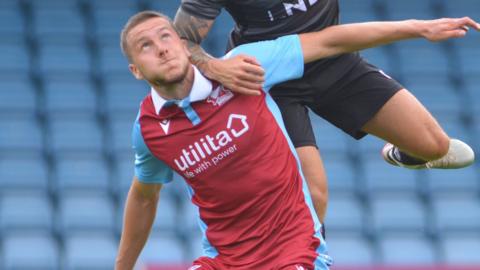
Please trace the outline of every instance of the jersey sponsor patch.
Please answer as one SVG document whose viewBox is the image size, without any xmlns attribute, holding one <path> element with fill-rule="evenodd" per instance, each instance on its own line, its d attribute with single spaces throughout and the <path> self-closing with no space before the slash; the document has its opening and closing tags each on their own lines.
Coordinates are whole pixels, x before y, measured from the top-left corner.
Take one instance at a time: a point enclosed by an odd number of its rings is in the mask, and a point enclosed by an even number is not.
<svg viewBox="0 0 480 270">
<path fill-rule="evenodd" d="M 207 99 L 207 103 L 211 103 L 215 106 L 222 106 L 226 102 L 232 98 L 233 98 L 234 94 L 229 90 L 224 88 L 223 86 L 220 86 L 213 90 L 211 94 Z"/>
</svg>

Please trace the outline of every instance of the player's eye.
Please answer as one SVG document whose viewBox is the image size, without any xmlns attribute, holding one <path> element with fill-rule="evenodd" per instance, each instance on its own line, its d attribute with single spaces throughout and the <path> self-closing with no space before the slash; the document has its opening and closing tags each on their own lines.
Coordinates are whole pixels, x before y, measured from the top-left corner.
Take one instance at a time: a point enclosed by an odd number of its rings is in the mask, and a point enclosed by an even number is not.
<svg viewBox="0 0 480 270">
<path fill-rule="evenodd" d="M 141 48 L 142 50 L 146 50 L 146 49 L 150 48 L 151 44 L 152 43 L 148 41 L 146 42 L 141 43 Z"/>
<path fill-rule="evenodd" d="M 167 33 L 162 33 L 160 37 L 162 40 L 166 40 L 166 39 L 170 38 L 171 34 L 170 36 L 170 33 L 166 32 Z"/>
</svg>

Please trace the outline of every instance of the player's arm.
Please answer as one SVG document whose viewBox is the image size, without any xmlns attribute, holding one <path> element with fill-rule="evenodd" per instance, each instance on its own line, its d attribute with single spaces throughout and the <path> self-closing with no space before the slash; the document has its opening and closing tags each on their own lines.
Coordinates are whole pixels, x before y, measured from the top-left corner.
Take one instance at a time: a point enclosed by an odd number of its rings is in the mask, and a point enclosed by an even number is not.
<svg viewBox="0 0 480 270">
<path fill-rule="evenodd" d="M 453 38 L 464 37 L 470 27 L 480 31 L 480 25 L 468 17 L 463 18 L 448 18 L 433 20 L 413 20 L 386 22 L 372 22 L 340 25 L 330 27 L 318 32 L 303 34 L 300 35 L 301 44 L 305 63 L 311 62 L 326 57 L 382 45 L 402 40 L 416 38 L 424 38 L 435 42 Z"/>
<path fill-rule="evenodd" d="M 116 270 L 129 270 L 133 269 L 137 259 L 147 240 L 155 217 L 156 211 L 162 185 L 158 184 L 143 183 L 139 181 L 135 176 L 127 197 L 124 215 L 123 228 L 117 257 L 115 267 Z"/>
<path fill-rule="evenodd" d="M 180 36 L 187 42 L 187 46 L 191 54 L 190 61 L 199 68 L 202 73 L 209 78 L 218 81 L 225 86 L 230 89 L 237 92 L 249 94 L 259 94 L 259 90 L 264 80 L 264 71 L 254 57 L 243 55 L 239 55 L 233 58 L 223 60 L 212 57 L 203 50 L 200 45 L 209 32 L 214 22 L 214 19 L 206 19 L 195 16 L 179 8 L 175 17 L 174 24 L 176 29 Z"/>
</svg>

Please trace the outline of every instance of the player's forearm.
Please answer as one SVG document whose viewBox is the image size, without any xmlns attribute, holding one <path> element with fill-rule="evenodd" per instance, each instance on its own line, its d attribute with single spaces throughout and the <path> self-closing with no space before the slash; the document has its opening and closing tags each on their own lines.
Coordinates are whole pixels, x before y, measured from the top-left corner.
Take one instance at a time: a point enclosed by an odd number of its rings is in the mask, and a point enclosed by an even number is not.
<svg viewBox="0 0 480 270">
<path fill-rule="evenodd" d="M 213 24 L 213 20 L 202 19 L 191 15 L 187 13 L 180 8 L 177 13 L 175 17 L 174 24 L 177 31 L 181 38 L 187 42 L 187 47 L 191 54 L 190 61 L 199 68 L 201 72 L 209 76 L 212 72 L 208 63 L 214 58 L 208 54 L 202 49 L 200 45 L 210 30 Z"/>
<path fill-rule="evenodd" d="M 334 26 L 325 29 L 319 32 L 304 34 L 300 35 L 304 57 L 306 63 L 314 61 L 322 58 L 378 46 L 406 39 L 421 37 L 424 30 L 425 30 L 421 22 L 416 20 L 409 20 L 405 21 L 385 22 L 374 22 L 349 24 Z"/>
<path fill-rule="evenodd" d="M 150 198 L 144 198 L 132 187 L 129 192 L 125 208 L 124 222 L 123 229 L 118 252 L 115 269 L 118 270 L 132 270 L 140 253 L 146 242 L 152 226 L 155 216 L 158 199 L 158 195 Z"/>
</svg>

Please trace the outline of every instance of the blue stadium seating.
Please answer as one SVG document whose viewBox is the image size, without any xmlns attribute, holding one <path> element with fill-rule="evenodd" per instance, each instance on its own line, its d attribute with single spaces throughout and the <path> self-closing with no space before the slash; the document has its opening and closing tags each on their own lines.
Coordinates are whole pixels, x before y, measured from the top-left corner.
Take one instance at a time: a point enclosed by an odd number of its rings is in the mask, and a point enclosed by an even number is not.
<svg viewBox="0 0 480 270">
<path fill-rule="evenodd" d="M 120 30 L 132 14 L 141 9 L 157 9 L 173 18 L 180 1 L 136 0 L 21 0 L 23 1 L 0 1 L 0 145 L 0 269 L 112 269 L 122 223 L 124 201 L 132 180 L 134 166 L 131 145 L 131 130 L 141 101 L 150 91 L 144 82 L 137 81 L 128 70 L 128 63 L 120 51 Z M 312 123 L 329 180 L 330 202 L 326 219 L 329 251 L 339 267 L 382 264 L 406 267 L 411 265 L 470 264 L 480 265 L 478 253 L 480 246 L 480 172 L 478 164 L 461 170 L 438 170 L 414 171 L 393 167 L 385 163 L 379 153 L 385 142 L 370 135 L 360 141 L 354 140 L 337 128 L 311 113 Z M 449 135 L 466 141 L 478 152 L 480 148 L 480 75 L 479 54 L 480 35 L 471 31 L 467 37 L 439 44 L 416 40 L 364 51 L 362 55 L 408 88 L 433 114 Z M 184 264 L 202 255 L 200 233 L 197 226 L 196 209 L 189 200 L 183 180 L 176 174 L 173 182 L 163 187 L 156 222 L 149 243 L 143 252 L 139 263 Z M 470 15 L 480 21 L 479 0 L 384 1 L 380 0 L 349 1 L 340 0 L 341 22 Z M 204 48 L 214 56 L 223 56 L 233 21 L 223 10 L 203 44 Z"/>
<path fill-rule="evenodd" d="M 329 231 L 349 232 L 347 231 L 359 232 L 363 230 L 365 226 L 365 220 L 366 216 L 365 213 L 364 208 L 358 199 L 347 194 L 338 194 L 329 198 L 328 209 L 328 221 Z"/>
<path fill-rule="evenodd" d="M 9 80 L 4 80 L 0 81 L 0 117 L 2 117 L 4 113 L 13 113 L 17 112 L 33 114 L 36 108 L 36 95 L 34 87 L 28 79 L 22 76 L 18 77 L 10 77 Z"/>
<path fill-rule="evenodd" d="M 43 43 L 40 45 L 39 64 L 40 64 L 39 69 L 42 73 L 48 74 L 55 73 L 65 74 L 86 75 L 90 70 L 90 62 L 87 48 L 80 42 L 75 42 L 76 38 L 72 37 L 66 37 L 66 40 L 60 40 L 56 43 Z M 62 44 L 58 42 L 65 42 L 74 39 L 71 44 Z"/>
<path fill-rule="evenodd" d="M 49 187 L 48 168 L 45 160 L 39 155 L 12 155 L 14 154 L 3 157 L 0 158 L 0 190 L 18 190 L 16 191 L 26 190 L 47 191 Z"/>
<path fill-rule="evenodd" d="M 429 184 L 429 187 L 432 194 L 439 193 L 463 192 L 467 192 L 475 190 L 479 190 L 480 186 L 477 172 L 475 167 L 469 167 L 459 170 L 433 170 L 429 171 L 427 175 Z"/>
<path fill-rule="evenodd" d="M 4 193 L 0 199 L 0 231 L 4 232 L 3 235 L 9 235 L 13 233 L 18 233 L 24 231 L 43 232 L 47 233 L 52 231 L 53 227 L 53 207 L 49 197 L 46 193 L 38 192 L 32 192 L 19 191 L 13 192 Z"/>
<path fill-rule="evenodd" d="M 58 213 L 56 222 L 59 231 L 64 237 L 74 234 L 88 233 L 92 232 L 105 233 L 113 232 L 115 220 L 115 213 L 112 201 L 107 194 L 95 192 L 76 192 L 65 192 L 60 195 Z"/>
<path fill-rule="evenodd" d="M 95 111 L 97 107 L 96 100 L 97 96 L 93 87 L 88 80 L 66 79 L 68 80 L 51 79 L 46 82 L 45 89 L 45 108 L 48 113 L 76 112 L 89 111 Z"/>
<path fill-rule="evenodd" d="M 103 270 L 112 269 L 114 266 L 115 258 L 117 250 L 118 242 L 114 237 L 107 233 L 94 233 L 83 233 L 72 235 L 67 235 L 65 238 L 65 243 L 64 262 L 61 268 L 66 270 L 87 269 Z"/>
<path fill-rule="evenodd" d="M 0 266 L 1 269 L 10 270 L 24 269 L 25 270 L 53 270 L 60 269 L 59 264 L 60 250 L 54 238 L 50 234 L 40 233 L 23 233 L 8 234 L 3 241 L 2 245 L 3 255 L 3 262 Z"/>
<path fill-rule="evenodd" d="M 0 131 L 0 147 L 5 151 L 21 153 L 22 152 L 40 152 L 43 148 L 43 140 L 39 122 L 37 120 L 32 114 L 25 114 L 22 113 L 18 114 L 6 114 L 5 116 L 0 114 L 0 120 L 4 127 Z M 26 104 L 28 104 L 28 95 L 26 97 Z M 20 91 L 19 97 L 21 98 L 23 94 Z M 29 112 L 26 107 L 24 112 Z M 13 94 L 14 98 L 17 95 Z"/>
<path fill-rule="evenodd" d="M 374 155 L 367 155 L 364 163 L 365 179 L 364 177 L 365 189 L 373 194 L 379 192 L 401 192 L 413 194 L 417 191 L 420 184 L 417 180 L 417 176 L 415 171 L 402 169 L 403 168 L 393 167 L 387 164 L 378 153 Z"/>
<path fill-rule="evenodd" d="M 335 193 L 346 193 L 353 194 L 356 190 L 356 181 L 358 176 L 351 164 L 349 159 L 345 156 L 338 155 L 336 156 L 324 156 L 323 159 L 324 167 L 327 168 L 326 172 L 329 185 L 329 191 Z"/>
<path fill-rule="evenodd" d="M 375 249 L 372 243 L 360 234 L 358 234 L 349 232 L 343 233 L 328 232 L 328 244 L 329 254 L 335 261 L 335 265 L 354 266 L 358 267 L 364 265 L 371 265 L 379 261 L 380 258 L 376 255 Z"/>
<path fill-rule="evenodd" d="M 83 151 L 92 153 L 96 152 L 99 153 L 102 149 L 102 132 L 96 118 L 91 115 L 84 115 L 82 111 L 82 114 L 71 114 L 51 115 L 49 124 L 51 135 L 49 145 L 53 151 L 56 151 L 57 153 L 73 151 Z M 92 112 L 84 112 L 88 114 Z"/>
<path fill-rule="evenodd" d="M 95 191 L 107 193 L 109 190 L 109 169 L 103 157 L 89 154 L 85 156 L 75 155 L 76 156 L 66 155 L 60 156 L 56 161 L 55 172 L 54 170 L 55 187 L 57 191 L 61 193 L 69 191 L 81 190 L 86 191 Z"/>
<path fill-rule="evenodd" d="M 480 258 L 476 252 L 480 247 L 480 236 L 478 232 L 471 234 L 466 234 L 461 232 L 444 234 L 440 241 L 440 245 L 442 252 L 444 255 L 443 263 L 451 265 L 476 265 L 480 264 Z"/>
<path fill-rule="evenodd" d="M 447 231 L 452 232 L 478 232 L 480 229 L 480 201 L 476 195 L 470 191 L 471 192 L 454 192 L 443 194 L 437 194 L 433 197 L 432 204 L 435 224 L 439 233 L 442 233 Z"/>
<path fill-rule="evenodd" d="M 439 258 L 438 250 L 435 247 L 432 241 L 420 233 L 416 232 L 410 233 L 400 233 L 382 234 L 379 243 L 382 255 L 382 262 L 387 265 L 395 265 L 407 267 L 409 266 L 428 265 L 433 265 Z"/>
<path fill-rule="evenodd" d="M 44 37 L 63 35 L 73 35 L 80 36 L 85 35 L 86 30 L 79 9 L 69 8 L 63 8 L 41 7 L 33 10 L 34 12 L 33 17 L 34 21 L 33 25 L 35 29 L 34 30 L 36 35 Z M 34 2 L 45 2 L 43 1 L 31 1 Z"/>
<path fill-rule="evenodd" d="M 29 71 L 30 65 L 29 57 L 27 48 L 23 42 L 13 43 L 9 44 L 7 43 L 5 44 L 0 44 L 0 57 L 3 61 L 0 61 L 0 71 L 4 72 L 13 73 L 26 73 Z"/>
<path fill-rule="evenodd" d="M 400 231 L 407 232 L 425 233 L 427 220 L 426 209 L 421 200 L 416 196 L 406 193 L 398 192 L 396 193 L 392 192 L 386 193 L 372 194 L 371 202 L 372 218 L 373 229 L 377 232 L 398 232 Z"/>
<path fill-rule="evenodd" d="M 140 255 L 139 261 L 145 263 L 152 263 L 152 262 L 170 265 L 180 264 L 184 263 L 187 255 L 184 250 L 183 244 L 176 238 L 171 236 L 171 234 L 153 234 L 148 240 L 145 247 Z"/>
</svg>

